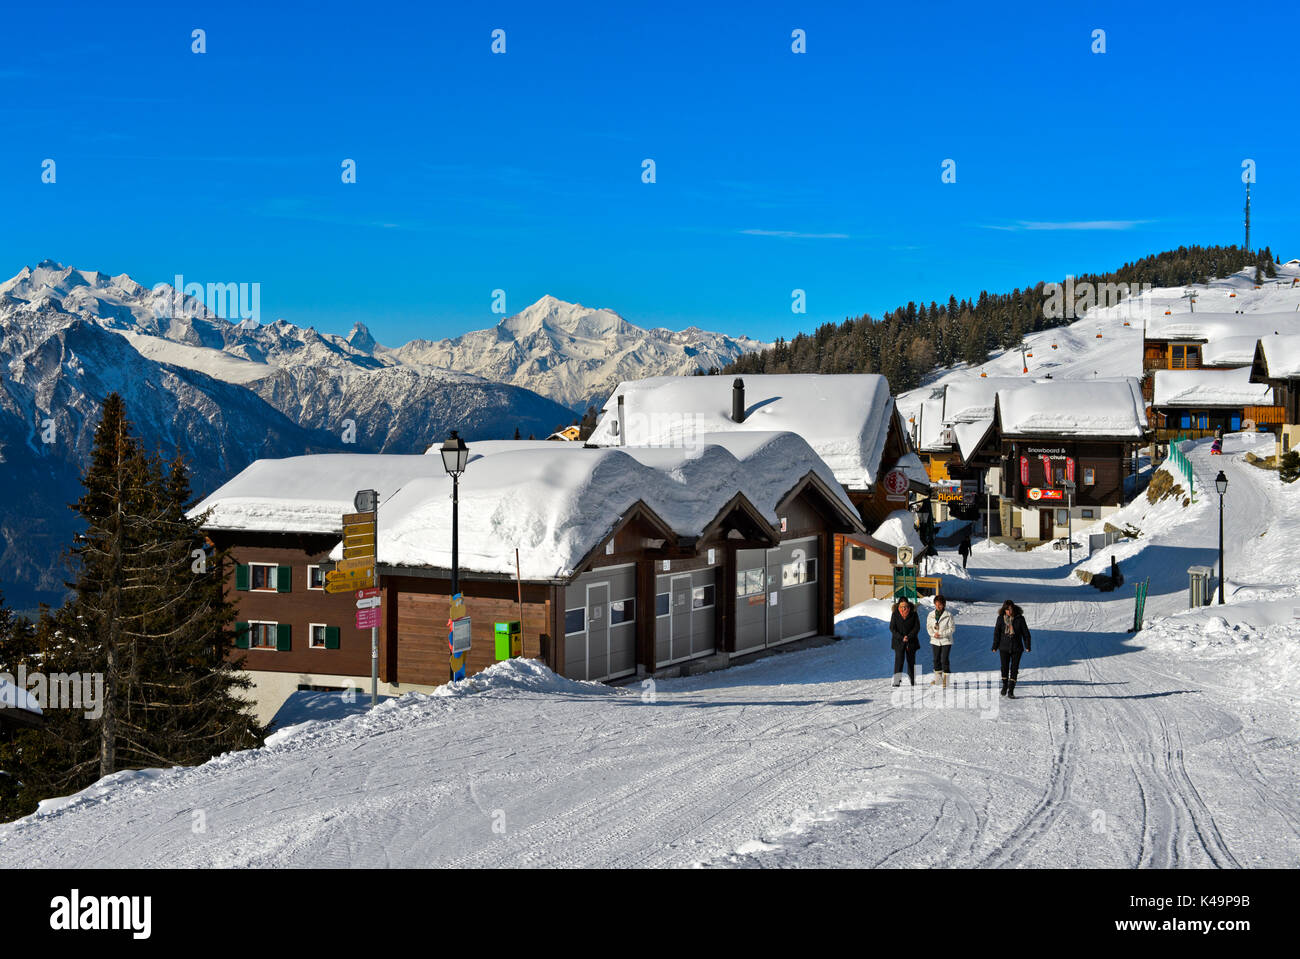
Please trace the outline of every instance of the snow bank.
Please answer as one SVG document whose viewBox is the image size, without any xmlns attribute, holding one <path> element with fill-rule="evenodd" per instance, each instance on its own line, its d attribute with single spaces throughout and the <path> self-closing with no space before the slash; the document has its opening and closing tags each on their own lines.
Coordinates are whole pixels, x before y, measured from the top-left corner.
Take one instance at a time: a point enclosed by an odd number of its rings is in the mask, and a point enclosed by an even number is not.
<svg viewBox="0 0 1300 959">
<path fill-rule="evenodd" d="M 870 599 L 845 609 L 835 616 L 835 632 L 837 636 L 855 639 L 874 639 L 889 636 L 889 621 L 892 615 L 893 603 L 887 599 Z"/>
</svg>

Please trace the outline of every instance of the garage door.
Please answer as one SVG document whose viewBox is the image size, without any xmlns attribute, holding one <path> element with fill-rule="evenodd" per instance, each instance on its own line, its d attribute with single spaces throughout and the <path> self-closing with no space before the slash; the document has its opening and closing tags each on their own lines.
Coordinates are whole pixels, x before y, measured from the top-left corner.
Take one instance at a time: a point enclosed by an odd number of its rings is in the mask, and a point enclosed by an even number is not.
<svg viewBox="0 0 1300 959">
<path fill-rule="evenodd" d="M 635 636 L 635 566 L 627 565 L 602 569 L 584 574 L 565 588 L 565 652 L 564 675 L 574 679 L 607 680 L 634 674 L 636 669 Z"/>
<path fill-rule="evenodd" d="M 689 572 L 661 575 L 656 578 L 656 666 L 665 666 L 713 653 L 715 649 L 715 634 L 718 566 Z"/>
<path fill-rule="evenodd" d="M 769 550 L 737 550 L 736 615 L 736 651 L 741 654 L 816 634 L 819 592 L 818 569 L 819 542 L 817 536 L 787 542 Z"/>
</svg>

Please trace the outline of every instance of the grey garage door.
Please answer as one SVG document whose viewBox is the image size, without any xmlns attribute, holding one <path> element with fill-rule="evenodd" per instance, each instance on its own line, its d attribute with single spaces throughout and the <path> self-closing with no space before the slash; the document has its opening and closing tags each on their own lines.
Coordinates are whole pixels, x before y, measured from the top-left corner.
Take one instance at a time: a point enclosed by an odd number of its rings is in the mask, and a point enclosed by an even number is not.
<svg viewBox="0 0 1300 959">
<path fill-rule="evenodd" d="M 817 627 L 818 599 L 818 538 L 812 537 L 783 543 L 770 550 L 737 550 L 736 613 L 736 652 L 747 652 L 816 634 Z"/>
<path fill-rule="evenodd" d="M 718 567 L 711 567 L 700 570 L 656 576 L 656 666 L 663 666 L 713 653 L 715 649 L 715 635 Z"/>
<path fill-rule="evenodd" d="M 592 680 L 616 679 L 636 672 L 635 634 L 636 628 L 635 566 L 627 565 L 602 569 L 583 574 L 565 589 L 565 653 L 564 674 L 570 678 Z"/>
</svg>

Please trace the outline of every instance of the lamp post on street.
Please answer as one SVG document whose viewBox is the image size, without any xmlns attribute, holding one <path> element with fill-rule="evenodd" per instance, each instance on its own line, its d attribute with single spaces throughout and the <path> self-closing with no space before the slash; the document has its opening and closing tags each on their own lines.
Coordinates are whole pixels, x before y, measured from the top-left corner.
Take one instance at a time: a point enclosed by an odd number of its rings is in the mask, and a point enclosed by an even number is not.
<svg viewBox="0 0 1300 959">
<path fill-rule="evenodd" d="M 468 462 L 469 448 L 459 436 L 457 431 L 452 430 L 449 438 L 442 446 L 440 450 L 446 472 L 452 477 L 453 483 L 452 506 L 452 543 L 451 592 L 453 597 L 460 592 L 459 586 L 458 555 L 458 480 L 465 470 Z"/>
<path fill-rule="evenodd" d="M 1224 604 L 1224 553 L 1223 520 L 1224 498 L 1228 485 L 1228 480 L 1225 473 L 1221 470 L 1215 480 L 1215 485 L 1219 495 L 1219 592 L 1218 601 L 1220 605 Z"/>
</svg>

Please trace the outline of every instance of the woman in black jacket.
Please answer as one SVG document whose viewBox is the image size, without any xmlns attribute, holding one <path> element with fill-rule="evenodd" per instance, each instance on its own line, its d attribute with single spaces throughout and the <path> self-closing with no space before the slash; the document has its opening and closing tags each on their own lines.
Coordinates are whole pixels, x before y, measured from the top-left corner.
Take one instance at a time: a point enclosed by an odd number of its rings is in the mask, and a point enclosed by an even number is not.
<svg viewBox="0 0 1300 959">
<path fill-rule="evenodd" d="M 1014 690 L 1017 680 L 1019 663 L 1022 653 L 1030 650 L 1031 637 L 1021 608 L 1008 598 L 1003 604 L 997 617 L 994 629 L 993 652 L 1000 652 L 1002 683 L 1001 695 L 1015 699 Z"/>
<path fill-rule="evenodd" d="M 893 687 L 901 686 L 903 664 L 906 658 L 910 683 L 915 686 L 915 659 L 919 646 L 919 637 L 920 621 L 915 609 L 907 598 L 898 601 L 893 610 L 890 621 L 891 645 L 895 652 L 894 677 Z"/>
</svg>

